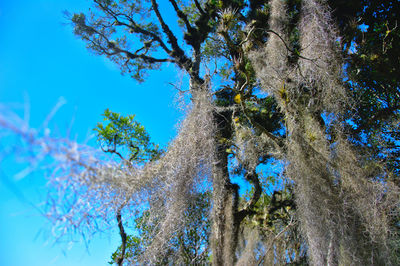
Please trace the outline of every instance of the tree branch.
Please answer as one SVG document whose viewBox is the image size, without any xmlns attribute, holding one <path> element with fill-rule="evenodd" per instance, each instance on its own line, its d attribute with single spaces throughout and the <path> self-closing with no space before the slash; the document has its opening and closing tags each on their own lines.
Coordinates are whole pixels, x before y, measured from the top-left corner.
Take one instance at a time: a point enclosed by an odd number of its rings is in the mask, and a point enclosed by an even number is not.
<svg viewBox="0 0 400 266">
<path fill-rule="evenodd" d="M 117 134 L 116 136 L 115 134 L 113 143 L 113 147 L 111 150 L 110 148 L 104 149 L 101 143 L 100 142 L 100 147 L 103 152 L 109 153 L 113 153 L 117 155 L 124 161 L 125 161 L 125 159 L 120 153 L 116 151 L 116 142 Z"/>
<path fill-rule="evenodd" d="M 264 32 L 272 33 L 278 37 L 282 42 L 287 50 L 288 51 L 302 59 L 311 61 L 318 66 L 315 62 L 316 59 L 308 58 L 301 55 L 300 54 L 300 53 L 295 51 L 291 49 L 284 39 L 275 31 L 270 29 L 268 29 L 256 28 L 259 30 L 266 31 Z M 249 38 L 251 34 L 255 29 L 253 26 L 247 35 L 247 37 L 240 43 L 242 44 L 246 42 Z"/>
<path fill-rule="evenodd" d="M 261 131 L 263 133 L 272 140 L 274 141 L 274 142 L 277 146 L 282 148 L 284 146 L 282 138 L 279 137 L 274 135 L 271 133 L 261 125 L 249 116 L 247 112 L 243 103 L 242 101 L 240 104 L 242 108 L 243 112 L 245 116 L 251 124 Z"/>
<path fill-rule="evenodd" d="M 363 130 L 369 127 L 376 121 L 382 119 L 387 119 L 387 117 L 391 115 L 396 111 L 400 109 L 400 105 L 394 105 L 380 110 L 378 111 L 369 119 L 362 125 L 361 125 L 356 129 L 354 130 L 354 134 L 358 134 Z"/>
<path fill-rule="evenodd" d="M 186 27 L 189 32 L 193 31 L 193 28 L 188 20 L 188 19 L 185 13 L 179 9 L 179 8 L 175 0 L 169 0 L 169 1 L 173 6 L 176 13 L 179 18 L 182 19 L 185 24 Z"/>
<path fill-rule="evenodd" d="M 205 13 L 200 4 L 198 1 L 199 0 L 194 0 L 194 2 L 197 8 L 202 15 L 205 15 Z"/>
<path fill-rule="evenodd" d="M 120 47 L 112 46 L 114 47 L 110 48 L 114 50 L 114 53 L 110 53 L 104 52 L 108 55 L 114 55 L 118 53 L 124 53 L 128 58 L 129 59 L 136 59 L 138 58 L 144 60 L 145 62 L 150 64 L 155 63 L 171 62 L 175 62 L 175 60 L 168 58 L 156 58 L 149 56 L 148 57 L 145 53 L 139 54 L 136 53 L 146 48 L 144 47 L 142 48 L 137 50 L 135 53 L 133 53 L 127 50 L 119 48 Z M 108 43 L 111 44 L 111 42 Z"/>
<path fill-rule="evenodd" d="M 253 209 L 258 201 L 260 197 L 262 192 L 262 188 L 257 174 L 254 169 L 251 173 L 247 173 L 245 178 L 254 186 L 254 192 L 251 198 L 242 210 L 238 211 L 236 215 L 239 223 L 247 216 L 256 213 Z"/>
<path fill-rule="evenodd" d="M 117 264 L 120 266 L 122 266 L 123 261 L 125 257 L 126 248 L 127 236 L 125 232 L 124 227 L 122 221 L 121 211 L 125 204 L 123 204 L 117 211 L 116 217 L 117 219 L 119 230 L 121 238 L 121 253 L 117 260 Z"/>
<path fill-rule="evenodd" d="M 180 67 L 186 70 L 190 73 L 190 71 L 192 64 L 191 60 L 188 58 L 178 44 L 177 39 L 173 33 L 163 19 L 158 7 L 156 0 L 151 0 L 152 6 L 158 20 L 161 25 L 163 32 L 167 35 L 168 41 L 171 45 L 173 50 L 169 55 L 176 59 L 176 61 Z"/>
<path fill-rule="evenodd" d="M 162 40 L 161 38 L 152 32 L 149 31 L 145 29 L 140 26 L 129 16 L 125 14 L 118 14 L 114 12 L 107 7 L 102 4 L 98 1 L 95 1 L 103 11 L 107 13 L 113 17 L 117 23 L 115 25 L 119 26 L 123 26 L 127 27 L 133 31 L 133 32 L 142 34 L 151 37 L 153 40 L 157 41 L 166 53 L 170 55 L 171 51 Z M 118 19 L 119 16 L 122 16 L 129 21 L 130 24 L 125 23 Z"/>
</svg>

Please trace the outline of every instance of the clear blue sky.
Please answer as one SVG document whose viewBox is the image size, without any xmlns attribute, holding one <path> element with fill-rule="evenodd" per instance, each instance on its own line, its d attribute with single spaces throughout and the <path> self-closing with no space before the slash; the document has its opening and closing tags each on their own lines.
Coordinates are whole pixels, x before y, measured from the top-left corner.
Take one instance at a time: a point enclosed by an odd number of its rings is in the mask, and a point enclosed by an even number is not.
<svg viewBox="0 0 400 266">
<path fill-rule="evenodd" d="M 30 126 L 38 128 L 61 96 L 67 101 L 50 124 L 51 133 L 62 135 L 73 119 L 73 136 L 77 135 L 77 139 L 81 141 L 91 134 L 91 130 L 100 119 L 100 114 L 107 108 L 123 114 L 136 114 L 136 119 L 146 127 L 154 142 L 164 145 L 175 135 L 175 128 L 179 115 L 173 104 L 175 91 L 167 82 L 179 80 L 178 75 L 172 67 L 165 67 L 160 71 L 152 73 L 144 84 L 138 84 L 127 76 L 121 76 L 119 70 L 104 58 L 92 54 L 85 48 L 85 44 L 74 36 L 62 13 L 63 9 L 72 12 L 84 10 L 90 5 L 90 1 L 80 0 L 1 0 L 0 5 L 0 102 L 18 110 L 27 98 L 30 105 Z M 94 238 L 89 245 L 89 254 L 82 243 L 74 243 L 71 248 L 68 244 L 54 244 L 46 220 L 28 204 L 16 196 L 16 191 L 13 187 L 32 203 L 39 204 L 44 198 L 44 185 L 46 181 L 40 170 L 21 180 L 15 180 L 14 174 L 20 170 L 12 158 L 0 161 L 0 265 L 20 266 L 49 265 L 107 265 L 110 255 L 115 249 L 119 242 L 117 229 L 110 235 L 101 235 Z"/>
</svg>

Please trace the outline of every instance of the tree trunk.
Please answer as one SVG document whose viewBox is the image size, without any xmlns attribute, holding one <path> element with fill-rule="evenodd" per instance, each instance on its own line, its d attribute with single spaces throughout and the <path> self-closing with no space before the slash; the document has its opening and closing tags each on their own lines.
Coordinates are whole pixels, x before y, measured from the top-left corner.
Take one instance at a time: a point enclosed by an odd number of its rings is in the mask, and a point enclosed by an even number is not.
<svg viewBox="0 0 400 266">
<path fill-rule="evenodd" d="M 227 113 L 215 113 L 215 122 L 218 127 L 216 154 L 216 163 L 213 168 L 213 221 L 211 246 L 213 259 L 213 265 L 234 265 L 236 261 L 236 257 L 235 253 L 238 242 L 239 224 L 236 218 L 238 210 L 238 201 L 239 197 L 237 185 L 230 182 L 228 167 L 228 155 L 226 152 L 227 145 L 220 141 L 224 139 L 230 139 L 231 135 L 231 127 L 230 123 L 231 114 Z"/>
<path fill-rule="evenodd" d="M 238 187 L 230 182 L 227 164 L 227 158 L 225 152 L 221 150 L 221 145 L 217 148 L 220 150 L 217 154 L 222 156 L 219 157 L 220 161 L 214 166 L 213 173 L 213 222 L 212 243 L 211 245 L 213 257 L 213 265 L 234 265 L 236 261 L 236 257 L 235 252 L 237 247 L 238 239 L 239 225 L 235 219 L 238 208 Z"/>
</svg>

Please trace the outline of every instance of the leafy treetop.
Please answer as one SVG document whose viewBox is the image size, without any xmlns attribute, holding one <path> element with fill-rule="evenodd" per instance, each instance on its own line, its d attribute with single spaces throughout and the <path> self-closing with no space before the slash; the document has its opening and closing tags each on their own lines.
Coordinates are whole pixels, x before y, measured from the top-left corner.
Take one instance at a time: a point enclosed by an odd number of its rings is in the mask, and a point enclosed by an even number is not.
<svg viewBox="0 0 400 266">
<path fill-rule="evenodd" d="M 144 127 L 138 122 L 134 120 L 135 116 L 133 115 L 124 116 L 106 109 L 103 114 L 103 122 L 99 122 L 93 130 L 96 132 L 98 143 L 103 151 L 118 155 L 121 159 L 125 160 L 129 157 L 128 161 L 143 162 L 150 161 L 158 158 L 163 153 L 158 146 L 150 141 L 150 137 Z M 125 153 L 128 157 L 124 157 Z"/>
</svg>

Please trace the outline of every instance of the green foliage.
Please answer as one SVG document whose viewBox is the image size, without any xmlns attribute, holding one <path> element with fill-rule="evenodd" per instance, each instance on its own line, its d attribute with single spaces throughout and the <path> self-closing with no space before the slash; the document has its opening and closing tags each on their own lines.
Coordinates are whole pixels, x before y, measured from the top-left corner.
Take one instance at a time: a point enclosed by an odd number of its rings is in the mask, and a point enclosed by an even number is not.
<svg viewBox="0 0 400 266">
<path fill-rule="evenodd" d="M 87 42 L 90 49 L 109 58 L 137 80 L 142 81 L 147 70 L 156 69 L 164 62 L 172 62 L 188 72 L 192 81 L 202 81 L 203 66 L 196 68 L 202 59 L 219 63 L 215 70 L 220 87 L 213 88 L 214 104 L 221 109 L 214 121 L 218 126 L 218 145 L 224 148 L 217 161 L 227 162 L 226 156 L 238 159 L 238 154 L 250 150 L 250 144 L 257 148 L 257 167 L 273 156 L 265 150 L 260 136 L 267 135 L 269 140 L 282 148 L 279 160 L 290 156 L 284 146 L 287 130 L 282 112 L 277 106 L 276 97 L 260 95 L 253 63 L 248 58 L 248 52 L 264 47 L 272 35 L 267 29 L 271 10 L 270 1 L 220 0 L 210 0 L 198 1 L 200 8 L 192 1 L 176 1 L 178 8 L 174 7 L 179 25 L 183 31 L 182 35 L 174 35 L 155 12 L 159 7 L 147 1 L 95 0 L 97 10 L 87 14 L 74 14 L 71 19 L 75 28 L 75 33 Z M 348 81 L 347 86 L 354 99 L 354 108 L 339 123 L 351 121 L 348 125 L 349 136 L 361 151 L 368 150 L 372 158 L 388 162 L 388 173 L 393 172 L 398 183 L 400 147 L 398 125 L 394 125 L 400 118 L 399 94 L 400 58 L 396 44 L 400 42 L 398 22 L 399 4 L 393 1 L 379 2 L 369 0 L 349 1 L 342 0 L 336 1 L 328 1 L 342 34 L 343 52 L 347 60 L 345 77 Z M 103 150 L 137 162 L 147 162 L 158 158 L 162 152 L 153 144 L 143 126 L 134 120 L 134 116 L 122 116 L 107 109 L 103 114 L 104 120 L 94 129 Z M 253 213 L 246 217 L 244 224 L 258 229 L 267 237 L 274 237 L 291 224 L 296 209 L 293 202 L 293 192 L 286 187 L 269 195 L 265 191 L 257 198 L 254 187 L 248 194 L 238 199 L 238 206 L 245 206 L 250 200 L 255 199 L 255 204 L 248 213 Z M 187 211 L 187 216 L 199 218 L 188 221 L 183 231 L 177 233 L 168 243 L 167 255 L 159 258 L 159 264 L 172 263 L 178 257 L 184 259 L 178 263 L 189 264 L 195 256 L 195 250 L 200 247 L 205 252 L 198 263 L 205 263 L 209 257 L 207 249 L 209 228 L 208 213 L 211 204 L 208 194 L 205 199 L 196 199 Z M 308 47 L 301 47 L 300 27 L 302 0 L 288 0 L 285 24 L 289 63 L 294 66 L 298 63 L 302 54 Z M 161 229 L 156 227 L 158 221 L 150 220 L 150 211 L 146 211 L 134 221 L 138 236 L 128 236 L 126 258 L 136 262 L 151 243 L 154 235 Z M 280 98 L 290 105 L 301 104 L 312 110 L 312 100 L 320 101 L 314 94 L 319 94 L 322 88 L 298 88 L 303 90 L 297 102 L 289 101 L 291 93 L 282 86 Z M 288 233 L 281 235 L 291 246 L 279 247 L 281 252 L 298 252 L 305 259 L 304 248 L 297 225 L 291 225 Z M 235 124 L 248 129 L 244 145 L 240 149 L 235 146 Z M 248 170 L 244 165 L 239 165 L 232 173 L 245 178 Z M 265 186 L 273 185 L 277 179 L 269 174 Z M 321 113 L 311 114 L 317 116 L 322 128 L 326 128 Z M 312 143 L 318 139 L 311 131 L 306 138 Z M 111 263 L 115 262 L 121 252 L 121 247 L 113 254 Z M 297 124 L 304 123 L 299 115 L 295 116 Z M 333 147 L 335 136 L 328 136 Z M 231 176 L 227 175 L 226 183 L 233 186 L 230 182 Z M 369 27 L 365 32 L 359 28 L 363 25 Z M 185 41 L 186 45 L 182 48 L 178 45 Z M 194 55 L 192 60 L 185 53 Z M 183 41 L 176 38 L 183 35 Z"/>
<path fill-rule="evenodd" d="M 348 129 L 352 135 L 354 143 L 359 146 L 369 147 L 369 153 L 379 160 L 387 161 L 389 170 L 399 175 L 400 163 L 399 157 L 400 153 L 398 122 L 400 118 L 400 51 L 396 44 L 400 43 L 400 27 L 398 17 L 400 10 L 400 1 L 376 1 L 365 0 L 361 1 L 340 1 L 334 4 L 343 35 L 344 51 L 347 61 L 346 71 L 348 76 L 347 84 L 350 94 L 353 98 L 354 109 L 348 113 L 349 124 Z M 400 181 L 398 177 L 393 180 L 400 186 Z"/>
<path fill-rule="evenodd" d="M 141 239 L 138 237 L 132 235 L 128 235 L 127 238 L 126 242 L 126 246 L 125 257 L 128 258 L 135 257 L 139 255 L 140 248 L 139 246 Z M 117 248 L 117 250 L 112 254 L 111 259 L 111 261 L 107 262 L 111 265 L 117 263 L 119 256 L 120 258 L 121 250 L 121 246 Z"/>
<path fill-rule="evenodd" d="M 210 198 L 210 193 L 200 193 L 193 196 L 194 200 L 185 212 L 185 216 L 187 220 L 183 229 L 175 234 L 173 238 L 169 241 L 167 249 L 163 252 L 164 256 L 159 258 L 156 265 L 170 265 L 174 263 L 185 265 L 205 265 L 209 260 L 209 256 L 208 243 L 210 231 L 210 225 L 209 214 L 211 205 Z M 154 236 L 158 231 L 158 221 L 150 220 L 150 211 L 147 210 L 134 221 L 136 234 L 127 236 L 125 260 L 131 263 L 140 263 L 141 256 L 145 251 L 146 247 L 150 246 Z M 110 264 L 116 263 L 121 253 L 121 246 L 112 254 Z"/>
<path fill-rule="evenodd" d="M 247 115 L 251 123 L 256 123 L 261 126 L 265 130 L 272 133 L 277 134 L 282 130 L 282 122 L 283 116 L 279 111 L 275 99 L 272 97 L 267 97 L 263 98 L 259 97 L 252 100 L 245 101 L 245 107 L 247 111 Z M 242 117 L 243 121 L 247 117 Z M 258 135 L 262 132 L 257 131 Z"/>
<path fill-rule="evenodd" d="M 128 158 L 129 161 L 142 162 L 150 161 L 159 158 L 162 152 L 159 147 L 150 141 L 150 137 L 143 126 L 138 122 L 134 120 L 135 116 L 133 115 L 124 116 L 106 109 L 103 114 L 103 122 L 99 122 L 93 130 L 96 132 L 98 142 L 103 151 L 117 154 L 122 158 Z M 123 156 L 125 152 L 127 157 Z"/>
<path fill-rule="evenodd" d="M 147 70 L 158 69 L 161 62 L 165 62 L 167 59 L 153 57 L 153 53 L 157 50 L 161 43 L 161 39 L 153 38 L 160 35 L 159 28 L 147 11 L 150 6 L 149 1 L 103 0 L 98 0 L 94 3 L 95 8 L 90 10 L 87 14 L 79 13 L 71 15 L 67 14 L 74 27 L 74 33 L 82 39 L 87 42 L 87 47 L 97 54 L 106 56 L 113 62 L 119 66 L 123 74 L 128 73 L 135 79 L 140 82 L 144 81 Z"/>
</svg>

